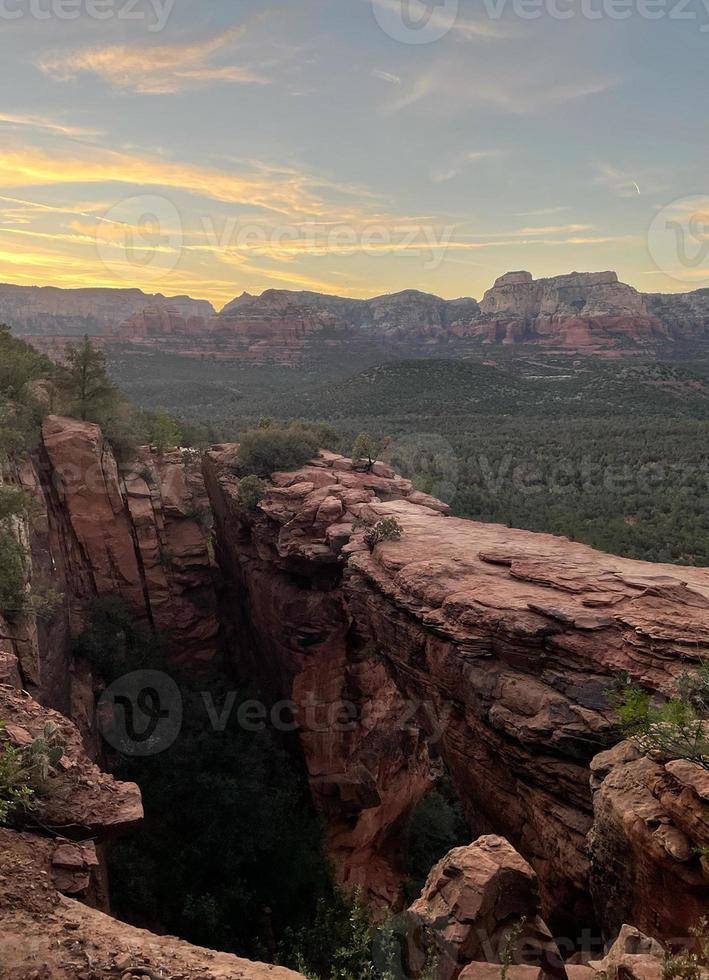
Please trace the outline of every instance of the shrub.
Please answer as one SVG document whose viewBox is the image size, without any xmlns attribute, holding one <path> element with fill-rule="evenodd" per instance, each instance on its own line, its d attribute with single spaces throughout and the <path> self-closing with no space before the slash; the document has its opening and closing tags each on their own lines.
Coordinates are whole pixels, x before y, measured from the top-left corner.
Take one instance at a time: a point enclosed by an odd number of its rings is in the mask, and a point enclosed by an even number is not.
<svg viewBox="0 0 709 980">
<path fill-rule="evenodd" d="M 311 980 L 396 980 L 401 977 L 416 977 L 420 980 L 435 980 L 439 957 L 434 934 L 428 927 L 412 931 L 412 922 L 404 916 L 395 917 L 389 912 L 382 923 L 375 924 L 360 895 L 357 891 L 350 902 L 338 894 L 331 903 L 319 902 L 313 926 L 295 935 L 287 930 L 288 955 L 280 957 L 286 964 L 298 970 Z"/>
<path fill-rule="evenodd" d="M 35 739 L 24 752 L 23 756 L 30 785 L 38 793 L 45 792 L 47 781 L 64 755 L 64 745 L 59 735 L 59 730 L 54 723 L 48 722 L 44 727 L 42 736 Z"/>
<path fill-rule="evenodd" d="M 255 510 L 258 504 L 265 494 L 267 484 L 253 473 L 239 480 L 239 493 L 240 501 L 243 507 L 249 510 Z"/>
<path fill-rule="evenodd" d="M 381 542 L 399 540 L 401 537 L 403 529 L 395 517 L 387 517 L 366 528 L 364 535 L 364 540 L 371 552 L 375 546 Z"/>
<path fill-rule="evenodd" d="M 319 449 L 319 441 L 315 432 L 303 426 L 296 424 L 283 428 L 273 426 L 246 431 L 242 436 L 240 443 L 237 462 L 238 472 L 245 475 L 252 474 L 262 477 L 267 477 L 274 471 L 298 468 L 316 455 Z"/>
<path fill-rule="evenodd" d="M 4 742 L 0 742 L 0 825 L 7 824 L 18 810 L 27 809 L 31 804 L 34 796 L 33 789 L 29 786 L 22 756 L 22 750 L 14 747 Z M 3 727 L 0 722 L 0 735 Z"/>
<path fill-rule="evenodd" d="M 662 980 L 703 980 L 709 968 L 709 921 L 706 916 L 702 916 L 697 925 L 690 929 L 690 934 L 694 941 L 694 950 L 685 949 L 678 952 L 666 954 L 662 969 Z"/>
<path fill-rule="evenodd" d="M 639 745 L 643 752 L 659 754 L 666 757 L 686 759 L 709 771 L 709 663 L 705 663 L 698 671 L 683 674 L 678 681 L 676 696 L 659 704 L 648 691 L 633 685 L 627 673 L 621 675 L 611 690 L 610 699 L 616 711 L 622 731 Z"/>
<path fill-rule="evenodd" d="M 34 803 L 36 796 L 47 792 L 47 783 L 63 755 L 64 747 L 55 724 L 48 722 L 45 726 L 41 736 L 33 740 L 29 746 L 22 748 L 15 747 L 4 741 L 0 741 L 0 825 L 9 822 L 20 810 L 28 810 Z M 0 722 L 0 736 L 4 727 Z"/>
</svg>

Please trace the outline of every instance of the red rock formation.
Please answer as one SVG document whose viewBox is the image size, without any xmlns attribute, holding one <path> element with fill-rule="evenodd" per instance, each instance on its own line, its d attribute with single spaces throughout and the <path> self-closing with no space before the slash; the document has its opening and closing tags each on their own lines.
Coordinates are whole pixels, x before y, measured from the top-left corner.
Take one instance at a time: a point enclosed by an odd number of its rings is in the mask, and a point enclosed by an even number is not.
<svg viewBox="0 0 709 980">
<path fill-rule="evenodd" d="M 18 677 L 45 704 L 52 705 L 76 721 L 93 752 L 99 747 L 95 724 L 93 683 L 88 666 L 70 658 L 70 637 L 81 631 L 87 610 L 98 595 L 122 595 L 138 620 L 162 632 L 172 658 L 198 668 L 212 660 L 217 650 L 218 625 L 210 541 L 210 518 L 198 454 L 177 452 L 160 456 L 143 449 L 132 465 L 120 473 L 97 425 L 51 416 L 44 422 L 41 446 L 34 458 L 28 459 L 10 476 L 34 500 L 26 527 L 20 529 L 32 558 L 28 576 L 34 588 L 52 588 L 64 598 L 49 617 L 18 613 L 0 621 L 0 680 Z"/>
<path fill-rule="evenodd" d="M 709 289 L 683 294 L 643 294 L 619 281 L 615 272 L 575 273 L 534 280 L 529 272 L 510 272 L 498 278 L 479 304 L 472 298 L 448 300 L 412 289 L 363 300 L 304 291 L 266 289 L 259 297 L 244 292 L 216 315 L 210 304 L 185 297 L 152 296 L 137 290 L 86 289 L 74 290 L 0 285 L 0 319 L 30 338 L 38 349 L 60 360 L 66 345 L 85 332 L 97 338 L 97 343 L 137 354 L 158 349 L 188 357 L 209 357 L 258 363 L 275 362 L 293 365 L 299 363 L 317 335 L 326 330 L 326 343 L 336 345 L 362 342 L 404 350 L 462 344 L 466 348 L 484 343 L 535 344 L 560 350 L 613 352 L 650 346 L 669 341 L 697 341 L 709 337 Z"/>
<path fill-rule="evenodd" d="M 663 764 L 644 757 L 633 743 L 624 742 L 597 756 L 592 763 L 595 819 L 590 839 L 591 886 L 604 923 L 612 933 L 623 923 L 631 922 L 643 931 L 675 940 L 689 939 L 689 931 L 706 912 L 709 895 L 709 819 L 709 773 L 682 759 Z"/>
<path fill-rule="evenodd" d="M 209 512 L 197 454 L 176 452 L 158 456 L 146 449 L 121 475 L 97 425 L 50 415 L 43 424 L 42 447 L 48 464 L 43 474 L 45 488 L 50 488 L 53 512 L 64 521 L 58 550 L 62 550 L 71 597 L 78 607 L 72 623 L 80 622 L 87 602 L 96 595 L 121 595 L 138 615 L 165 633 L 175 656 L 184 660 L 208 660 L 214 655 L 218 628 L 208 542 Z"/>
<path fill-rule="evenodd" d="M 462 967 L 474 962 L 502 963 L 504 954 L 509 954 L 516 965 L 536 966 L 542 977 L 567 978 L 558 948 L 542 918 L 536 876 L 529 864 L 501 837 L 483 836 L 470 845 L 452 850 L 432 869 L 420 896 L 409 909 L 410 916 L 434 934 L 440 952 L 437 974 L 439 980 L 451 980 L 459 976 Z"/>
<path fill-rule="evenodd" d="M 208 318 L 215 313 L 210 303 L 181 296 L 167 298 L 160 294 L 152 295 L 135 288 L 103 288 L 63 289 L 54 287 L 21 286 L 9 284 L 0 284 L 0 323 L 6 323 L 21 333 L 40 335 L 56 335 L 71 334 L 75 337 L 84 333 L 101 335 L 144 310 L 170 310 L 180 316 Z"/>
<path fill-rule="evenodd" d="M 615 738 L 606 691 L 621 670 L 654 691 L 670 694 L 678 674 L 709 652 L 709 571 L 648 564 L 599 553 L 566 539 L 444 517 L 431 499 L 414 497 L 409 483 L 393 476 L 353 473 L 350 461 L 328 454 L 294 474 L 278 474 L 254 516 L 239 507 L 236 481 L 229 471 L 235 448 L 213 452 L 207 462 L 207 482 L 215 513 L 222 563 L 251 620 L 257 657 L 285 693 L 300 703 L 314 690 L 316 701 L 330 703 L 377 673 L 377 688 L 366 687 L 367 717 L 377 717 L 377 698 L 381 696 L 385 716 L 396 699 L 418 707 L 416 718 L 443 757 L 476 832 L 503 833 L 537 871 L 545 915 L 572 923 L 592 921 L 587 836 L 594 820 L 588 770 L 592 758 Z M 425 787 L 424 762 L 413 739 L 403 752 L 385 719 L 363 755 L 360 731 L 335 742 L 313 736 L 305 723 L 301 735 L 315 796 L 328 816 L 343 879 L 353 863 L 378 879 L 381 867 L 372 861 L 372 852 L 391 860 L 395 828 L 389 820 L 404 785 Z M 400 541 L 378 544 L 372 554 L 352 528 L 352 518 L 363 511 L 377 517 L 394 516 L 404 529 Z M 686 930 L 682 899 L 673 897 L 669 880 L 665 888 L 666 919 L 653 927 L 658 935 Z M 401 777 L 392 787 L 380 767 L 395 764 Z M 353 778 L 355 786 L 346 797 L 338 772 Z M 375 837 L 358 833 L 365 820 L 377 828 Z M 396 813 L 402 816 L 418 794 L 410 795 Z"/>
</svg>

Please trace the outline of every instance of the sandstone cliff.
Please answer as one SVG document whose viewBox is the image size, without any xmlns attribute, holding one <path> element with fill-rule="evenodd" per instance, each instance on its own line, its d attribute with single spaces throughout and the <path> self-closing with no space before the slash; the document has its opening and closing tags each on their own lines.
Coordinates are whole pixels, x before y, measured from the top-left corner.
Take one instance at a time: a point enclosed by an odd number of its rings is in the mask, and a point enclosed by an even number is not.
<svg viewBox="0 0 709 980">
<path fill-rule="evenodd" d="M 617 739 L 605 692 L 621 669 L 648 688 L 667 695 L 680 671 L 700 662 L 709 650 L 709 571 L 623 560 L 559 538 L 450 518 L 440 503 L 419 493 L 379 463 L 371 475 L 353 471 L 351 462 L 328 453 L 296 473 L 273 475 L 273 485 L 254 513 L 241 508 L 231 467 L 237 448 L 224 446 L 207 455 L 207 483 L 215 514 L 220 557 L 240 616 L 250 629 L 249 648 L 280 694 L 295 701 L 301 721 L 301 738 L 315 798 L 328 819 L 331 846 L 344 881 L 362 881 L 375 895 L 390 895 L 396 880 L 396 834 L 402 818 L 426 787 L 427 753 L 443 757 L 475 832 L 504 834 L 538 873 L 544 912 L 556 926 L 598 919 L 610 927 L 632 918 L 647 886 L 648 872 L 615 860 L 624 843 L 593 851 L 595 876 L 615 876 L 617 903 L 590 902 L 588 835 L 595 821 L 589 768 L 595 756 Z M 706 801 L 700 793 L 692 804 L 700 818 L 670 813 L 643 832 L 653 838 L 652 876 L 663 883 L 664 918 L 646 924 L 657 935 L 686 935 L 695 909 L 709 899 L 709 876 L 697 850 L 708 843 Z M 401 539 L 368 549 L 352 526 L 354 516 L 395 517 L 404 529 Z M 322 713 L 331 704 L 352 704 L 356 723 L 344 733 L 314 729 L 307 699 Z M 610 821 L 604 801 L 611 784 L 597 796 L 599 821 Z M 628 808 L 620 802 L 617 819 L 622 827 Z M 608 838 L 602 826 L 596 840 Z"/>
<path fill-rule="evenodd" d="M 215 658 L 219 626 L 216 615 L 215 570 L 210 551 L 210 518 L 198 454 L 175 452 L 159 456 L 147 448 L 121 473 L 97 425 L 50 415 L 44 422 L 39 450 L 14 471 L 14 480 L 34 501 L 24 532 L 31 555 L 30 575 L 36 586 L 50 586 L 62 595 L 62 604 L 48 617 L 21 615 L 0 622 L 0 649 L 16 656 L 22 681 L 43 701 L 74 717 L 89 740 L 94 741 L 92 684 L 81 665 L 72 663 L 68 653 L 71 636 L 80 632 L 88 606 L 99 595 L 123 596 L 138 620 L 159 630 L 167 639 L 173 659 L 201 666 Z"/>
</svg>

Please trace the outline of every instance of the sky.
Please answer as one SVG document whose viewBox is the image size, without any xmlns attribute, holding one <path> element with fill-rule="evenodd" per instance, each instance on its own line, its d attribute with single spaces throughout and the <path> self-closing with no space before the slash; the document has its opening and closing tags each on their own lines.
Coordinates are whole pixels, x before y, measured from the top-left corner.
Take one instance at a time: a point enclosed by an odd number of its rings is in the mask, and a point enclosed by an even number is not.
<svg viewBox="0 0 709 980">
<path fill-rule="evenodd" d="M 481 296 L 498 276 L 509 270 L 528 269 L 534 276 L 611 269 L 642 291 L 678 292 L 709 285 L 709 131 L 706 106 L 709 77 L 709 0 L 289 0 L 0 0 L 0 281 L 57 286 L 137 286 L 149 291 L 206 298 L 219 307 L 240 293 L 275 288 L 307 289 L 363 297 L 412 287 L 447 297 Z"/>
</svg>

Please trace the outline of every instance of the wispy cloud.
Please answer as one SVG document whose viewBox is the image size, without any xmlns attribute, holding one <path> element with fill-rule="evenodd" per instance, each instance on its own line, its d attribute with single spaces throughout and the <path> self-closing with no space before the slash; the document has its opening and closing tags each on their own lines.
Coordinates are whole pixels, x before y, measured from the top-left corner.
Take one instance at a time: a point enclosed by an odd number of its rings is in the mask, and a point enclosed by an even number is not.
<svg viewBox="0 0 709 980">
<path fill-rule="evenodd" d="M 478 150 L 468 151 L 458 155 L 447 165 L 436 168 L 431 172 L 431 180 L 435 183 L 442 183 L 455 178 L 462 174 L 470 165 L 484 160 L 501 156 L 500 150 Z"/>
<path fill-rule="evenodd" d="M 83 74 L 93 74 L 120 89 L 147 94 L 174 94 L 188 88 L 211 82 L 266 84 L 269 80 L 261 70 L 251 65 L 219 64 L 219 58 L 233 53 L 233 48 L 246 32 L 243 26 L 228 30 L 199 41 L 148 46 L 142 45 L 121 45 L 100 47 L 47 55 L 38 62 L 38 66 L 49 75 L 63 81 L 72 80 Z"/>
<path fill-rule="evenodd" d="M 196 194 L 210 200 L 228 203 L 242 203 L 282 214 L 339 219 L 343 213 L 351 213 L 347 205 L 332 201 L 337 194 L 347 196 L 352 193 L 350 189 L 292 169 L 281 169 L 254 164 L 240 172 L 235 170 L 227 171 L 201 165 L 167 160 L 154 156 L 108 150 L 92 146 L 82 148 L 81 154 L 51 153 L 32 147 L 0 149 L 0 187 L 9 188 L 48 186 L 54 185 L 117 184 L 147 187 L 158 187 Z M 322 188 L 329 190 L 327 198 Z"/>
<path fill-rule="evenodd" d="M 447 60 L 427 69 L 399 96 L 391 100 L 383 109 L 384 114 L 395 113 L 421 103 L 439 115 L 454 115 L 476 107 L 512 115 L 524 115 L 571 103 L 607 92 L 618 83 L 613 77 L 582 78 L 570 83 L 562 67 L 549 62 L 519 66 L 501 65 L 495 70 L 484 64 Z"/>
<path fill-rule="evenodd" d="M 44 116 L 28 113 L 10 113 L 2 112 L 0 116 L 0 126 L 4 126 L 22 129 L 30 129 L 54 133 L 66 136 L 81 137 L 101 135 L 99 130 L 83 128 L 61 122 L 55 119 L 50 119 Z"/>
<path fill-rule="evenodd" d="M 554 206 L 556 207 L 551 207 L 525 211 L 517 212 L 517 217 L 541 217 L 561 213 L 570 210 L 570 206 Z"/>
<path fill-rule="evenodd" d="M 454 39 L 464 41 L 473 41 L 483 39 L 503 39 L 510 36 L 511 32 L 508 26 L 500 23 L 494 23 L 489 20 L 475 20 L 464 17 L 459 12 L 452 12 L 443 4 L 434 5 L 429 1 L 424 3 L 423 0 L 406 0 L 413 8 L 411 12 L 412 20 L 417 21 L 424 19 L 428 28 L 433 32 L 440 31 L 444 36 L 448 34 Z M 368 4 L 373 4 L 399 18 L 403 16 L 404 0 L 365 0 Z"/>
</svg>

